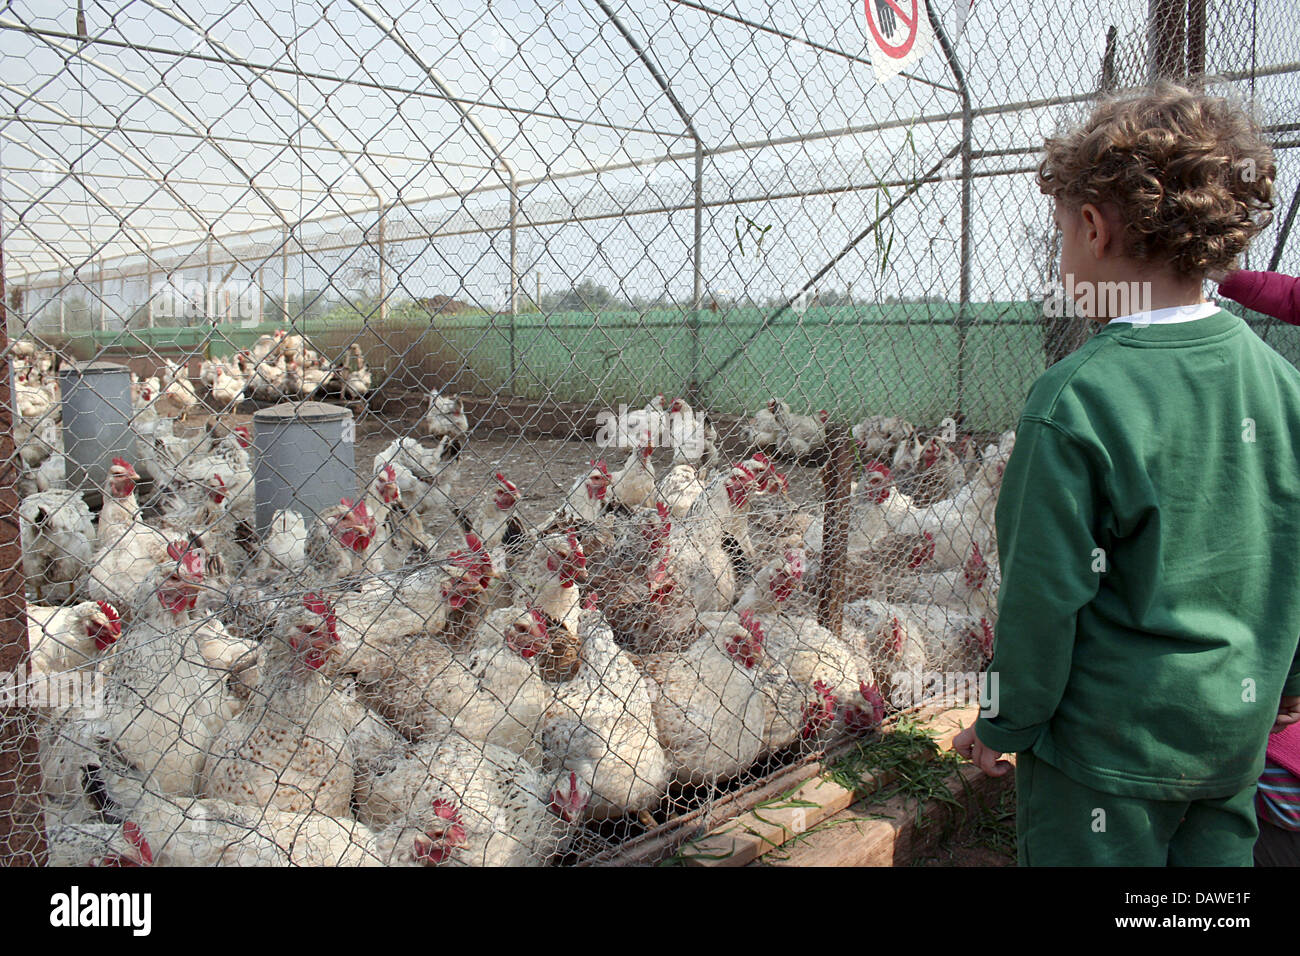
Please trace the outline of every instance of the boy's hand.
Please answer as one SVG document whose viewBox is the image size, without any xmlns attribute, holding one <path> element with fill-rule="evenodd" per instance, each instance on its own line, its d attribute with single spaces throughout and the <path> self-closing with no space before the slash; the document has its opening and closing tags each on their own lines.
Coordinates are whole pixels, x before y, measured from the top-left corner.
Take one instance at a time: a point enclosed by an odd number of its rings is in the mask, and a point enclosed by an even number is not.
<svg viewBox="0 0 1300 956">
<path fill-rule="evenodd" d="M 1010 762 L 998 759 L 1002 753 L 985 746 L 977 738 L 974 724 L 957 734 L 953 741 L 953 750 L 961 756 L 969 758 L 986 775 L 997 777 L 1005 775 L 1012 767 Z"/>
<path fill-rule="evenodd" d="M 1278 717 L 1269 733 L 1278 733 L 1290 725 L 1300 720 L 1300 696 L 1283 696 L 1279 706 Z"/>
</svg>

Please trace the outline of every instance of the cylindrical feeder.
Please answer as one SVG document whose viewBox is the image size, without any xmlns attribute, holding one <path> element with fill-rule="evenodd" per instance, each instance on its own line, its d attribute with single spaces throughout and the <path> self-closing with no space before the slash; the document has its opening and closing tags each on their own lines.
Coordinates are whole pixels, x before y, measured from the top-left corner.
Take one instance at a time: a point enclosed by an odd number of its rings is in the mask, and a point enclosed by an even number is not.
<svg viewBox="0 0 1300 956">
<path fill-rule="evenodd" d="M 69 465 L 67 479 L 70 488 L 92 493 L 101 491 L 105 485 L 113 458 L 120 457 L 134 464 L 136 455 L 135 436 L 130 424 L 133 414 L 130 371 L 126 366 L 105 362 L 93 361 L 66 365 L 59 371 L 65 453 Z"/>
<path fill-rule="evenodd" d="M 357 481 L 354 469 L 354 445 L 355 427 L 351 411 L 325 402 L 285 402 L 256 412 L 253 417 L 255 429 L 254 442 L 255 518 L 258 534 L 265 534 L 275 513 L 286 508 L 297 511 L 310 525 L 320 513 L 338 504 L 341 498 L 357 499 Z"/>
</svg>

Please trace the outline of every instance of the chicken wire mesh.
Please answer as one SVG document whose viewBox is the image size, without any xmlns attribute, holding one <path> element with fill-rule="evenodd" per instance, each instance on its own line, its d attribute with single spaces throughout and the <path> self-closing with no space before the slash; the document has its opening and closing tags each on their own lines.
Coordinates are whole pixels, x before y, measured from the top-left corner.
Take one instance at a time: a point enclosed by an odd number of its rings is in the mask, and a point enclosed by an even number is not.
<svg viewBox="0 0 1300 956">
<path fill-rule="evenodd" d="M 1282 3 L 927 3 L 936 47 L 889 83 L 877 82 L 865 18 L 895 4 L 744 2 L 396 4 L 374 2 L 4 4 L 0 11 L 2 216 L 9 401 L 3 402 L 5 565 L 0 811 L 7 862 L 323 865 L 655 862 L 738 807 L 773 773 L 876 730 L 883 718 L 982 670 L 990 652 L 998 576 L 992 514 L 1019 407 L 1033 378 L 1087 337 L 1087 323 L 1044 315 L 1058 250 L 1032 175 L 1043 136 L 1083 116 L 1099 93 L 1202 72 L 1249 106 L 1278 151 L 1280 201 L 1292 196 L 1295 26 Z M 1295 361 L 1300 353 L 1292 330 L 1258 321 L 1259 333 Z M 1256 245 L 1285 260 L 1286 215 Z"/>
</svg>

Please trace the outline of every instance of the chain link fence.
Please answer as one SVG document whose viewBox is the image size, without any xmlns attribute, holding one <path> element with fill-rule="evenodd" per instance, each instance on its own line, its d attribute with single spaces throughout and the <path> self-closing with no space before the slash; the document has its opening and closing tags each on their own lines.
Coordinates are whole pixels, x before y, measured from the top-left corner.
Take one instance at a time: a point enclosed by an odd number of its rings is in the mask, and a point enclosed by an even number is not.
<svg viewBox="0 0 1300 956">
<path fill-rule="evenodd" d="M 1049 210 L 1032 177 L 1043 137 L 1082 118 L 1100 93 L 1200 73 L 1248 106 L 1277 148 L 1279 216 L 1245 264 L 1298 269 L 1287 241 L 1296 195 L 1297 28 L 1287 4 L 1120 0 L 1005 5 L 929 0 L 935 47 L 885 84 L 876 80 L 866 15 L 897 31 L 918 18 L 907 3 L 583 2 L 399 5 L 377 1 L 5 3 L 0 11 L 0 206 L 9 376 L 0 409 L 3 605 L 0 609 L 0 859 L 71 864 L 572 864 L 656 862 L 763 797 L 775 775 L 835 753 L 987 663 L 999 581 L 991 516 L 1020 406 L 1036 375 L 1087 337 L 1087 323 L 1043 315 L 1058 256 Z M 1248 315 L 1273 347 L 1300 361 L 1295 330 Z"/>
</svg>

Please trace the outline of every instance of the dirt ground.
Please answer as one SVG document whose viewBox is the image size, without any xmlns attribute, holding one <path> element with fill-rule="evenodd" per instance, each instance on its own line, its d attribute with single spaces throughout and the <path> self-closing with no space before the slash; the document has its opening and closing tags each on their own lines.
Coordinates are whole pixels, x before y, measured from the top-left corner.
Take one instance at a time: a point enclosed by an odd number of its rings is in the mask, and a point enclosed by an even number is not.
<svg viewBox="0 0 1300 956">
<path fill-rule="evenodd" d="M 1002 790 L 989 806 L 973 806 L 969 808 L 967 817 L 952 833 L 945 836 L 931 853 L 913 861 L 911 865 L 919 867 L 1010 867 L 1016 865 L 1015 788 L 1011 785 Z"/>
<path fill-rule="evenodd" d="M 471 435 L 445 488 L 456 503 L 466 505 L 494 490 L 493 476 L 499 471 L 520 488 L 520 514 L 528 524 L 540 522 L 554 510 L 577 478 L 589 470 L 591 460 L 604 458 L 612 472 L 623 466 L 630 452 L 624 449 L 600 448 L 595 441 L 576 432 L 568 439 L 536 436 L 520 422 L 514 426 L 476 422 L 471 413 Z M 418 424 L 423 410 L 420 398 L 413 396 L 409 402 L 386 402 L 381 412 L 352 406 L 357 419 L 356 438 L 353 454 L 360 485 L 368 479 L 376 455 L 396 439 L 407 435 L 420 439 Z M 782 461 L 777 466 L 789 479 L 791 499 L 801 507 L 819 508 L 823 496 L 820 465 Z M 736 422 L 725 424 L 722 444 L 727 461 L 741 461 L 748 452 Z M 231 425 L 253 425 L 254 406 L 248 403 L 224 416 Z M 190 415 L 180 434 L 198 434 L 213 415 L 207 411 Z M 659 474 L 671 467 L 671 449 L 656 449 L 652 460 Z"/>
</svg>

